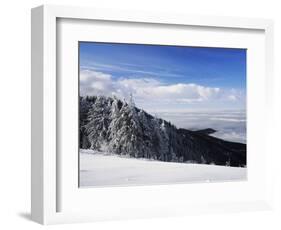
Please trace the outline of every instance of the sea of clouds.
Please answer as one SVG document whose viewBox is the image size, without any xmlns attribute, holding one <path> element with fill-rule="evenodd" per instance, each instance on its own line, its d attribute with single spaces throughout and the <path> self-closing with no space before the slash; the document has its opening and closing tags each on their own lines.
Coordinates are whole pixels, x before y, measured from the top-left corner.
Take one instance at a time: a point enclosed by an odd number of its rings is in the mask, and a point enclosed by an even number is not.
<svg viewBox="0 0 281 230">
<path fill-rule="evenodd" d="M 174 124 L 179 128 L 184 128 L 193 130 L 197 130 L 202 129 L 211 128 L 217 131 L 211 135 L 222 139 L 235 142 L 246 143 L 246 112 L 242 110 L 230 110 L 226 111 L 191 111 L 179 112 L 181 111 L 173 112 L 151 112 L 158 117 L 162 118 L 169 121 Z"/>
</svg>

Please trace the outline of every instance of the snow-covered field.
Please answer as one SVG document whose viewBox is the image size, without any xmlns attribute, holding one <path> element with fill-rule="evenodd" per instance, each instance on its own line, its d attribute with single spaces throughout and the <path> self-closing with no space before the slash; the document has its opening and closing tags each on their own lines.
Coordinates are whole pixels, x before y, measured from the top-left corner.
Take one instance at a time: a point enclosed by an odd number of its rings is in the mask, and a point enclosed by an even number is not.
<svg viewBox="0 0 281 230">
<path fill-rule="evenodd" d="M 247 169 L 245 168 L 228 167 L 222 166 L 196 164 L 164 162 L 144 159 L 125 158 L 117 155 L 106 154 L 90 150 L 80 150 L 80 187 L 107 186 L 111 186 L 144 185 L 161 184 L 182 183 L 201 182 L 232 181 L 245 180 L 247 175 Z"/>
</svg>

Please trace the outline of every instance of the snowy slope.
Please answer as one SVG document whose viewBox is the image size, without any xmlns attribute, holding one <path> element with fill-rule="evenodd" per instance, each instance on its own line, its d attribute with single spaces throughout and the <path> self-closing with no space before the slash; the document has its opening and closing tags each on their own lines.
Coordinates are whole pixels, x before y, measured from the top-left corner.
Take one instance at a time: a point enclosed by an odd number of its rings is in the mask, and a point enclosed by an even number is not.
<svg viewBox="0 0 281 230">
<path fill-rule="evenodd" d="M 100 186 L 137 185 L 181 183 L 225 181 L 242 180 L 246 180 L 247 168 L 242 168 L 222 166 L 197 164 L 182 163 L 164 162 L 145 159 L 126 158 L 118 155 L 112 155 L 90 150 L 80 150 L 80 186 L 84 187 Z"/>
</svg>

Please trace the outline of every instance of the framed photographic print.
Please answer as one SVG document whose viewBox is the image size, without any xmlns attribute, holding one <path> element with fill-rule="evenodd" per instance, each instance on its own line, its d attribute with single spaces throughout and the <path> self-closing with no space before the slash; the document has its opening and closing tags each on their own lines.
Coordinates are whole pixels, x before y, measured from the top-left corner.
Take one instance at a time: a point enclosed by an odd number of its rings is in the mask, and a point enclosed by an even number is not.
<svg viewBox="0 0 281 230">
<path fill-rule="evenodd" d="M 80 88 L 79 125 L 80 135 L 79 152 L 80 166 L 79 170 L 80 186 L 85 187 L 121 185 L 141 185 L 166 183 L 245 180 L 247 171 L 246 154 L 246 49 L 232 48 L 219 48 L 137 44 L 84 42 L 79 42 L 79 83 Z"/>
<path fill-rule="evenodd" d="M 32 219 L 43 224 L 114 219 L 182 215 L 200 213 L 267 209 L 271 207 L 271 158 L 270 139 L 271 119 L 274 103 L 271 89 L 273 80 L 273 60 L 272 21 L 263 19 L 247 19 L 224 17 L 207 17 L 111 11 L 59 6 L 41 6 L 32 10 Z"/>
</svg>

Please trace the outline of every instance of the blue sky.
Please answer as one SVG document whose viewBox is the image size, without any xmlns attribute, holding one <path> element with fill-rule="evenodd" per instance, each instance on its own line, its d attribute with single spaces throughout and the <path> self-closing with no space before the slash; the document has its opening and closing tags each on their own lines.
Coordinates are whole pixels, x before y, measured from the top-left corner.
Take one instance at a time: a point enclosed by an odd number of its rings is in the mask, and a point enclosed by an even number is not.
<svg viewBox="0 0 281 230">
<path fill-rule="evenodd" d="M 154 109 L 164 110 L 168 106 L 172 109 L 198 109 L 202 108 L 213 109 L 245 109 L 246 93 L 246 50 L 242 49 L 213 48 L 147 45 L 121 44 L 86 42 L 80 42 L 80 93 L 83 95 L 97 95 L 95 94 L 115 95 L 126 98 L 129 92 L 133 94 L 138 106 L 148 110 Z"/>
</svg>

